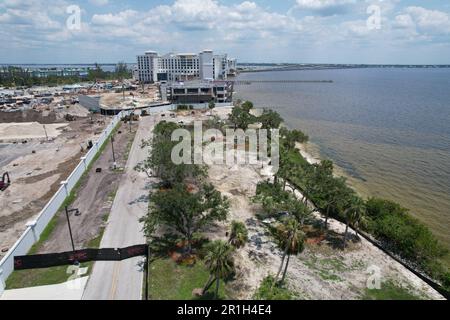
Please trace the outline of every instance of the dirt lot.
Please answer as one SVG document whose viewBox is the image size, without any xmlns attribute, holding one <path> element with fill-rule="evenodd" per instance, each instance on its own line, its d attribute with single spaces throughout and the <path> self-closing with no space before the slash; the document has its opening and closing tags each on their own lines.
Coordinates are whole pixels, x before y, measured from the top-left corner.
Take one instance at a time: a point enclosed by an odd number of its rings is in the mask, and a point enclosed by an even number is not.
<svg viewBox="0 0 450 320">
<path fill-rule="evenodd" d="M 108 145 L 94 164 L 87 175 L 83 179 L 77 192 L 75 201 L 70 206 L 70 208 L 78 208 L 81 214 L 77 216 L 73 213 L 69 214 L 74 241 L 76 248 L 81 248 L 86 246 L 88 242 L 99 235 L 105 224 L 112 205 L 121 175 L 123 174 L 121 169 L 125 164 L 138 124 L 139 123 L 133 123 L 131 132 L 129 132 L 129 125 L 122 124 L 115 136 L 114 145 L 117 167 L 116 171 L 113 168 L 112 146 Z M 57 223 L 49 238 L 38 248 L 38 253 L 54 252 L 58 252 L 71 250 L 71 245 L 65 213 L 62 211 L 57 214 Z M 101 168 L 102 172 L 96 172 L 96 168 Z"/>
<path fill-rule="evenodd" d="M 80 161 L 80 157 L 86 152 L 86 145 L 89 140 L 95 141 L 96 137 L 100 134 L 110 119 L 94 114 L 92 121 L 88 118 L 80 118 L 75 121 L 69 122 L 67 126 L 63 128 L 61 134 L 51 141 L 45 141 L 45 139 L 33 139 L 24 144 L 1 144 L 0 162 L 1 172 L 9 172 L 12 184 L 5 191 L 0 193 L 0 202 L 2 206 L 0 213 L 0 252 L 1 258 L 25 229 L 25 223 L 36 216 L 60 186 L 60 182 L 66 178 Z"/>
<path fill-rule="evenodd" d="M 127 107 L 137 107 L 144 106 L 149 104 L 160 100 L 159 94 L 159 90 L 156 85 L 145 85 L 144 91 L 142 91 L 142 87 L 140 87 L 136 90 L 132 91 L 126 91 L 125 94 L 112 92 L 106 93 L 102 93 L 100 103 L 106 107 L 111 106 L 115 107 L 120 106 L 124 108 Z"/>
</svg>

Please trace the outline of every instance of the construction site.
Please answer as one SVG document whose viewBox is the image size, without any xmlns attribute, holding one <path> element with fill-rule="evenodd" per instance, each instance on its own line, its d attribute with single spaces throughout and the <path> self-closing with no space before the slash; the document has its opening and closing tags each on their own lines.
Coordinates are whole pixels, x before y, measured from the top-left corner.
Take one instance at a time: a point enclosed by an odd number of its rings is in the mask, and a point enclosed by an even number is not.
<svg viewBox="0 0 450 320">
<path fill-rule="evenodd" d="M 80 96 L 98 100 L 103 107 L 126 108 L 143 106 L 159 99 L 158 89 L 155 85 L 137 86 L 127 82 L 119 83 L 96 82 L 92 84 L 83 84 L 60 87 L 35 87 L 27 89 L 17 88 L 13 90 L 0 88 L 0 201 L 2 208 L 0 212 L 0 258 L 5 255 L 27 227 L 27 223 L 33 220 L 60 187 L 60 182 L 67 178 L 102 132 L 111 121 L 111 117 L 103 115 L 93 108 L 80 102 Z M 103 173 L 95 175 L 96 184 L 85 192 L 94 195 L 99 192 L 108 194 L 112 192 L 113 184 L 110 176 L 99 178 Z M 116 153 L 118 160 L 125 153 L 128 142 L 134 136 L 127 127 L 123 135 L 119 134 Z M 86 239 L 97 232 L 95 227 L 86 229 Z M 109 160 L 103 163 L 105 169 L 112 167 L 112 158 L 109 154 Z M 104 200 L 99 206 L 104 206 Z M 102 196 L 97 199 L 106 198 Z"/>
</svg>

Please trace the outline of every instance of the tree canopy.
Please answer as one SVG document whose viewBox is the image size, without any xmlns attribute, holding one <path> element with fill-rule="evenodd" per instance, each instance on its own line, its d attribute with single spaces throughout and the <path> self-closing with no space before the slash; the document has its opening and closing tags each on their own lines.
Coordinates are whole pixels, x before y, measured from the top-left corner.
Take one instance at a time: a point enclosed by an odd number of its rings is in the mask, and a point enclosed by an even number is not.
<svg viewBox="0 0 450 320">
<path fill-rule="evenodd" d="M 185 240 L 187 244 L 189 254 L 191 250 L 191 244 L 194 234 L 201 231 L 205 226 L 214 221 L 224 221 L 227 217 L 229 209 L 229 202 L 227 198 L 223 196 L 210 184 L 205 184 L 201 185 L 198 191 L 192 191 L 186 184 L 177 184 L 168 190 L 159 190 L 151 194 L 151 200 L 149 214 L 143 218 L 145 234 L 149 237 L 153 236 L 156 229 L 161 226 Z"/>
<path fill-rule="evenodd" d="M 155 175 L 160 178 L 163 185 L 169 187 L 177 183 L 182 182 L 187 178 L 203 177 L 206 173 L 206 167 L 188 163 L 175 164 L 172 159 L 172 149 L 179 143 L 176 141 L 172 141 L 171 138 L 172 132 L 180 127 L 176 124 L 172 122 L 159 122 L 155 127 L 153 131 L 153 138 L 142 142 L 142 147 L 150 146 L 148 157 L 134 168 L 138 171 L 145 172 L 149 176 Z"/>
</svg>

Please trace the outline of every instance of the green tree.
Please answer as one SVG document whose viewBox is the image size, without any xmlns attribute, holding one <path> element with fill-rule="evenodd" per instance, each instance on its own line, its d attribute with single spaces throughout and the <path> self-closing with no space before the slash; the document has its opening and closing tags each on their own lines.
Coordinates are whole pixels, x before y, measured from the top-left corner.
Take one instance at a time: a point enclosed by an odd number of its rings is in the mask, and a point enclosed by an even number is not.
<svg viewBox="0 0 450 320">
<path fill-rule="evenodd" d="M 248 112 L 246 112 L 243 108 L 236 106 L 234 106 L 231 113 L 229 116 L 229 121 L 234 124 L 234 129 L 239 128 L 245 130 L 248 128 L 249 124 L 253 123 L 255 121 L 255 117 Z"/>
<path fill-rule="evenodd" d="M 301 143 L 306 143 L 309 139 L 309 137 L 299 130 L 289 130 L 285 128 L 280 128 L 280 133 L 281 141 L 284 147 L 289 151 L 295 148 L 295 146 L 296 142 Z"/>
<path fill-rule="evenodd" d="M 233 220 L 231 224 L 231 231 L 229 237 L 229 243 L 235 247 L 235 248 L 239 248 L 245 246 L 245 245 L 248 240 L 248 231 L 244 223 L 237 221 Z"/>
<path fill-rule="evenodd" d="M 254 108 L 253 103 L 249 101 L 244 101 L 246 102 L 242 103 L 241 107 L 244 111 L 248 113 Z"/>
<path fill-rule="evenodd" d="M 122 61 L 120 61 L 116 64 L 115 69 L 115 75 L 118 79 L 122 80 L 130 77 L 130 71 L 129 71 L 126 63 Z"/>
<path fill-rule="evenodd" d="M 346 224 L 343 241 L 343 246 L 345 249 L 348 233 L 348 228 L 351 223 L 355 228 L 356 233 L 358 236 L 358 227 L 364 215 L 365 209 L 365 203 L 360 197 L 356 195 L 352 195 L 347 201 L 345 205 L 344 213 Z"/>
<path fill-rule="evenodd" d="M 279 224 L 275 231 L 275 236 L 281 249 L 283 250 L 283 254 L 280 266 L 278 270 L 277 274 L 275 278 L 278 281 L 280 275 L 284 267 L 283 275 L 280 282 L 283 283 L 285 279 L 291 255 L 296 255 L 300 253 L 304 250 L 304 245 L 306 237 L 301 228 L 301 224 L 296 219 L 292 218 L 283 223 Z"/>
<path fill-rule="evenodd" d="M 171 136 L 173 131 L 179 128 L 179 126 L 172 122 L 159 122 L 155 127 L 153 131 L 153 138 L 143 141 L 141 147 L 145 147 L 150 146 L 149 150 L 149 154 L 147 158 L 136 166 L 135 170 L 146 173 L 149 177 L 156 176 L 160 178 L 163 185 L 170 187 L 175 184 L 183 181 L 189 177 L 203 177 L 206 173 L 206 167 L 188 163 L 175 164 L 172 160 L 172 149 L 179 143 L 176 141 L 172 141 Z"/>
<path fill-rule="evenodd" d="M 220 280 L 224 280 L 234 272 L 234 263 L 232 255 L 234 250 L 234 247 L 224 241 L 220 240 L 216 240 L 206 245 L 207 253 L 205 257 L 205 264 L 207 268 L 210 273 L 210 276 L 203 290 L 204 294 L 215 281 L 216 284 L 214 294 L 214 298 L 217 299 L 219 290 Z"/>
<path fill-rule="evenodd" d="M 94 63 L 94 68 L 89 70 L 88 73 L 88 79 L 91 81 L 96 81 L 100 79 L 104 79 L 106 76 L 105 72 L 103 71 L 98 63 Z"/>
<path fill-rule="evenodd" d="M 208 107 L 211 111 L 215 108 L 215 104 L 214 101 L 210 101 L 208 105 Z"/>
<path fill-rule="evenodd" d="M 181 237 L 186 242 L 186 254 L 192 254 L 192 240 L 195 233 L 199 232 L 212 223 L 216 221 L 224 221 L 227 217 L 229 209 L 229 202 L 226 197 L 222 197 L 219 191 L 215 190 L 213 186 L 209 184 L 205 184 L 201 185 L 198 191 L 194 192 L 189 190 L 185 184 L 177 184 L 172 189 L 166 190 L 159 190 L 152 194 L 149 212 L 141 221 L 144 222 L 144 230 L 147 237 L 151 237 L 158 227 L 162 226 L 167 230 Z"/>
<path fill-rule="evenodd" d="M 279 127 L 283 121 L 282 117 L 275 111 L 274 111 L 270 109 L 264 109 L 262 114 L 258 117 L 258 121 L 261 122 L 263 130 L 264 129 L 275 129 L 279 128 Z"/>
<path fill-rule="evenodd" d="M 285 209 L 283 209 L 293 215 L 300 224 L 302 226 L 307 222 L 309 221 L 312 216 L 314 209 L 309 209 L 304 203 L 300 201 L 293 195 L 291 195 L 286 203 Z"/>
</svg>

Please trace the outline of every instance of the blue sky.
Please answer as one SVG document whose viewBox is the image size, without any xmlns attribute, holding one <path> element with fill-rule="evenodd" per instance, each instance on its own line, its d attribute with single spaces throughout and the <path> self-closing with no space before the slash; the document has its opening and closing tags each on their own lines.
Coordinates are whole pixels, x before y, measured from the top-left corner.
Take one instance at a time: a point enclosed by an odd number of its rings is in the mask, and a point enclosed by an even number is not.
<svg viewBox="0 0 450 320">
<path fill-rule="evenodd" d="M 446 64 L 450 64 L 450 1 L 446 0 L 258 0 L 181 0 L 159 1 L 129 0 L 0 0 L 0 63 L 78 63 L 135 61 L 135 56 L 147 50 L 153 50 L 163 53 L 171 51 L 180 52 L 198 52 L 206 47 L 218 52 L 225 52 L 241 61 L 252 62 L 359 63 Z M 76 22 L 66 8 L 76 4 L 80 10 L 80 25 L 75 28 L 67 26 L 67 21 Z"/>
</svg>

